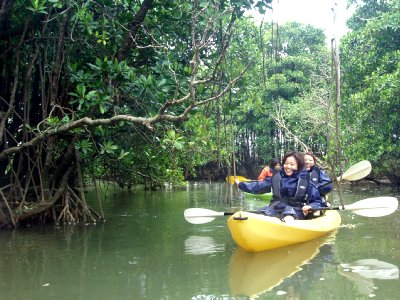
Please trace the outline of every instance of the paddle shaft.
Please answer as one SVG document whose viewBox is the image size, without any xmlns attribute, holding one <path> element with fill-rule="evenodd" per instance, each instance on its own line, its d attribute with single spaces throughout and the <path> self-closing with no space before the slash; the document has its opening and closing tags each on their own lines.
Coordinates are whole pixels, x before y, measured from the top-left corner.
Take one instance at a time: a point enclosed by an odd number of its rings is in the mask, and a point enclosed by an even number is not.
<svg viewBox="0 0 400 300">
<path fill-rule="evenodd" d="M 314 209 L 310 209 L 310 211 L 314 212 L 319 211 L 337 210 L 345 210 L 347 209 L 340 206 L 336 206 L 338 207 L 322 207 Z"/>
<path fill-rule="evenodd" d="M 323 207 L 315 209 L 311 209 L 311 211 L 319 211 L 338 210 L 344 210 L 353 211 L 369 209 L 385 209 L 389 207 L 385 206 L 379 206 L 379 204 L 376 205 L 378 206 L 371 206 L 373 207 L 368 206 L 362 207 L 351 207 L 347 206 L 341 207 L 343 206 L 329 207 Z M 234 214 L 237 212 L 224 212 L 223 215 L 225 216 L 229 216 Z M 245 211 L 247 212 L 254 213 L 258 213 L 258 211 L 254 210 L 252 211 Z"/>
<path fill-rule="evenodd" d="M 387 206 L 383 206 L 365 207 L 349 207 L 343 206 L 345 207 L 339 206 L 335 206 L 337 207 L 324 207 L 313 209 L 310 210 L 313 211 L 319 211 L 336 210 L 350 210 L 348 211 L 357 210 L 374 209 L 384 209 L 388 208 Z"/>
<path fill-rule="evenodd" d="M 223 212 L 223 216 L 228 216 L 233 215 L 237 212 Z M 245 211 L 247 212 L 252 213 L 256 213 L 259 211 L 255 210 L 251 210 L 253 211 Z"/>
<path fill-rule="evenodd" d="M 311 211 L 341 210 L 348 210 L 358 215 L 368 217 L 380 217 L 388 215 L 396 211 L 398 207 L 398 200 L 394 197 L 377 197 L 375 198 L 370 198 L 358 201 L 352 204 L 335 207 L 323 207 L 315 209 L 311 209 Z M 224 216 L 229 216 L 235 214 L 235 212 L 219 212 L 208 209 L 198 208 L 189 208 L 184 211 L 184 216 L 187 221 L 193 224 L 202 224 L 210 222 L 217 217 Z M 256 213 L 259 211 L 247 211 L 252 213 Z M 246 217 L 242 219 L 238 217 L 239 220 L 244 220 Z"/>
</svg>

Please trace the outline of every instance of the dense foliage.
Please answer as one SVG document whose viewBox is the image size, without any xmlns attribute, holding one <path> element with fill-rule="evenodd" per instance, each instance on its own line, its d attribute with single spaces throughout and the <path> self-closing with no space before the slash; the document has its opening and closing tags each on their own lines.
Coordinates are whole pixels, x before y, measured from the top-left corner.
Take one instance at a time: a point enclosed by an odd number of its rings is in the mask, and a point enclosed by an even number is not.
<svg viewBox="0 0 400 300">
<path fill-rule="evenodd" d="M 46 0 L 23 1 L 7 0 L 2 2 L 0 18 L 0 97 L 1 120 L 0 129 L 1 198 L 4 206 L 0 211 L 0 224 L 16 225 L 27 220 L 33 220 L 74 223 L 79 220 L 90 222 L 102 217 L 86 204 L 82 188 L 85 181 L 101 179 L 117 181 L 121 186 L 142 183 L 152 189 L 166 182 L 182 181 L 184 168 L 189 169 L 205 160 L 198 155 L 208 144 L 204 134 L 210 127 L 198 117 L 204 128 L 187 125 L 187 132 L 194 131 L 193 136 L 181 136 L 182 122 L 188 119 L 194 110 L 218 100 L 232 88 L 245 70 L 233 69 L 229 77 L 222 78 L 225 57 L 232 38 L 234 26 L 246 10 L 255 7 L 264 12 L 270 0 L 224 1 L 99 1 L 93 2 Z"/>
<path fill-rule="evenodd" d="M 362 1 L 349 24 L 352 30 L 341 42 L 342 100 L 340 104 L 340 132 L 334 116 L 339 106 L 333 83 L 331 56 L 322 30 L 298 23 L 254 23 L 244 12 L 254 9 L 269 14 L 270 0 L 161 1 L 157 0 L 84 2 L 51 0 L 4 0 L 0 12 L 0 225 L 15 226 L 24 222 L 92 222 L 103 217 L 100 198 L 97 209 L 87 206 L 83 186 L 91 182 L 96 189 L 98 180 L 117 182 L 122 188 L 142 183 L 146 189 L 174 186 L 192 178 L 222 179 L 233 170 L 252 178 L 270 158 L 279 157 L 288 150 L 312 150 L 326 163 L 341 153 L 348 164 L 367 158 L 374 163 L 374 179 L 387 175 L 393 183 L 400 184 L 398 171 L 400 143 L 398 118 L 399 114 L 400 18 L 400 1 Z"/>
<path fill-rule="evenodd" d="M 329 91 L 330 75 L 329 55 L 325 43 L 325 36 L 322 30 L 298 23 L 289 23 L 281 25 L 278 32 L 274 23 L 262 25 L 259 36 L 255 31 L 251 36 L 256 37 L 253 42 L 248 38 L 248 43 L 256 44 L 257 61 L 244 76 L 242 90 L 235 97 L 238 108 L 234 113 L 234 119 L 237 126 L 237 139 L 236 143 L 240 153 L 239 162 L 245 163 L 243 172 L 247 171 L 249 176 L 254 177 L 269 160 L 274 157 L 282 157 L 284 153 L 290 149 L 296 149 L 304 151 L 310 149 L 321 155 L 325 155 L 327 145 L 326 134 L 329 122 L 327 118 L 329 107 Z M 250 47 L 246 43 L 243 47 Z M 253 32 L 258 29 L 253 27 Z"/>
<path fill-rule="evenodd" d="M 343 99 L 342 103 L 343 129 L 343 141 L 346 145 L 346 155 L 353 161 L 361 157 L 370 160 L 374 166 L 374 173 L 376 177 L 387 175 L 393 184 L 400 185 L 400 172 L 398 167 L 400 163 L 400 125 L 399 121 L 400 113 L 400 1 L 365 1 L 364 5 L 358 8 L 348 24 L 354 30 L 341 41 L 341 58 L 343 74 Z"/>
</svg>

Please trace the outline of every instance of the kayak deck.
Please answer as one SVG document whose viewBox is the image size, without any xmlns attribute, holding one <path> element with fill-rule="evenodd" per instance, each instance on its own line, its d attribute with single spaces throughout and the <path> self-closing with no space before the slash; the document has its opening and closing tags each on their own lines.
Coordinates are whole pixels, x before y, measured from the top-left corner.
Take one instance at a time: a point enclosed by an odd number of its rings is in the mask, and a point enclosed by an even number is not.
<svg viewBox="0 0 400 300">
<path fill-rule="evenodd" d="M 324 216 L 308 220 L 295 220 L 290 223 L 286 223 L 275 217 L 269 217 L 264 215 L 241 211 L 237 212 L 229 218 L 227 222 L 232 238 L 240 247 L 249 252 L 258 252 L 282 247 L 295 244 L 300 243 L 314 239 L 324 235 L 334 230 L 339 227 L 341 220 L 339 213 L 333 210 L 329 210 L 325 212 Z"/>
</svg>

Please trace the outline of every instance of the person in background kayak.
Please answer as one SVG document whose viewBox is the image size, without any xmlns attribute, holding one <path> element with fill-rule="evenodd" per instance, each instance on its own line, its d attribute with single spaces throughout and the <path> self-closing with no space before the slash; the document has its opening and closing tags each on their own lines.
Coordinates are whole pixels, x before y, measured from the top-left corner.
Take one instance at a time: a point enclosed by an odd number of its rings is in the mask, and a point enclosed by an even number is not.
<svg viewBox="0 0 400 300">
<path fill-rule="evenodd" d="M 275 173 L 279 171 L 281 167 L 279 160 L 276 158 L 272 158 L 268 166 L 265 166 L 261 172 L 258 177 L 258 180 L 263 180 L 269 177 L 272 177 Z"/>
<path fill-rule="evenodd" d="M 262 181 L 246 182 L 241 182 L 235 179 L 235 184 L 242 190 L 249 193 L 258 194 L 266 193 L 270 192 L 272 187 L 273 194 L 273 198 L 271 202 L 268 206 L 262 208 L 257 212 L 270 216 L 275 216 L 286 222 L 290 222 L 296 219 L 305 219 L 308 214 L 312 212 L 313 209 L 317 209 L 325 206 L 324 202 L 315 183 L 309 180 L 308 172 L 304 167 L 304 154 L 294 151 L 286 154 L 282 161 L 284 167 L 272 177 L 269 177 Z"/>
<path fill-rule="evenodd" d="M 326 196 L 332 190 L 333 186 L 332 181 L 325 173 L 320 167 L 316 166 L 316 156 L 310 151 L 309 151 L 305 153 L 304 158 L 305 167 L 309 173 L 310 175 L 310 180 L 317 185 L 317 186 L 322 197 Z"/>
</svg>

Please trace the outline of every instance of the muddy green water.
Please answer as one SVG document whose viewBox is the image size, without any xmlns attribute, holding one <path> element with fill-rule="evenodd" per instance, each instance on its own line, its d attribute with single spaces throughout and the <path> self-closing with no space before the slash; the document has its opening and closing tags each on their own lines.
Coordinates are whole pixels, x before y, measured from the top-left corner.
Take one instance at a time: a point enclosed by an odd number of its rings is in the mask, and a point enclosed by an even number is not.
<svg viewBox="0 0 400 300">
<path fill-rule="evenodd" d="M 226 217 L 220 217 L 209 223 L 200 225 L 189 224 L 183 217 L 183 210 L 190 207 L 201 207 L 221 211 L 230 211 L 240 209 L 254 209 L 264 205 L 260 201 L 244 198 L 243 194 L 222 183 L 190 183 L 187 188 L 177 191 L 144 192 L 139 190 L 130 192 L 112 192 L 104 204 L 107 222 L 95 225 L 68 227 L 29 227 L 10 232 L 0 232 L 0 299 L 162 299 L 371 299 L 400 299 L 399 269 L 400 263 L 400 215 L 398 211 L 389 216 L 377 218 L 368 218 L 355 215 L 347 211 L 341 211 L 342 225 L 337 232 L 326 238 L 290 248 L 255 254 L 247 254 L 235 245 L 226 226 Z M 343 187 L 344 200 L 347 204 L 366 198 L 381 196 L 392 196 L 400 198 L 400 192 L 388 188 L 364 187 Z M 338 202 L 338 195 L 335 191 L 330 197 Z"/>
</svg>

